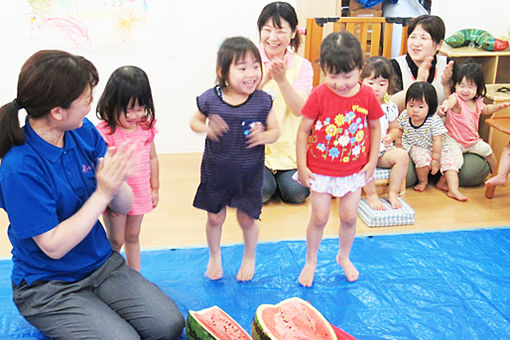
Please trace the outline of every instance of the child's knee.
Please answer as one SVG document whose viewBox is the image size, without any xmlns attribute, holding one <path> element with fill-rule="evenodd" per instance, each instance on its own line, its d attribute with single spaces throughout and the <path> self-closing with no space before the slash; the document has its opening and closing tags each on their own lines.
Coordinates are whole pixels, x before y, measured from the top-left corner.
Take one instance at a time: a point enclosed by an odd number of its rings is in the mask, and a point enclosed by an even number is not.
<svg viewBox="0 0 510 340">
<path fill-rule="evenodd" d="M 135 243 L 139 242 L 139 232 L 126 232 L 125 237 L 125 242 L 128 243 Z"/>
<path fill-rule="evenodd" d="M 120 252 L 121 249 L 123 245 L 124 241 L 125 240 L 114 239 L 110 239 L 110 241 L 112 248 L 116 251 Z"/>
<path fill-rule="evenodd" d="M 358 217 L 357 212 L 358 211 L 352 212 L 346 211 L 348 212 L 344 212 L 339 216 L 340 218 L 340 222 L 342 226 L 351 227 L 356 225 L 357 217 Z"/>
<path fill-rule="evenodd" d="M 396 152 L 396 162 L 397 164 L 401 164 L 407 167 L 409 163 L 409 156 L 408 152 L 403 149 L 397 149 L 400 150 Z"/>
<path fill-rule="evenodd" d="M 322 228 L 325 226 L 329 218 L 329 212 L 313 212 L 311 217 L 311 221 L 314 226 Z"/>
<path fill-rule="evenodd" d="M 250 228 L 256 225 L 255 223 L 255 219 L 247 214 L 241 211 L 238 211 L 237 216 L 238 222 L 243 229 Z"/>
<path fill-rule="evenodd" d="M 220 215 L 222 214 L 208 214 L 207 218 L 207 222 L 210 227 L 216 228 L 220 228 L 222 225 L 224 221 L 225 217 Z"/>
</svg>

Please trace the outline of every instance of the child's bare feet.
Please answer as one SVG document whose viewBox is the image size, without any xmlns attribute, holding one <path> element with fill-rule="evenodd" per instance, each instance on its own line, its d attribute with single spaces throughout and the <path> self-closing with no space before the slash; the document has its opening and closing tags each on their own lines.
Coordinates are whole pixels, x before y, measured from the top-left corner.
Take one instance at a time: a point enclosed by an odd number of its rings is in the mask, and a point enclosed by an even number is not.
<svg viewBox="0 0 510 340">
<path fill-rule="evenodd" d="M 397 193 L 393 192 L 389 192 L 388 195 L 388 200 L 390 203 L 393 209 L 398 209 L 402 207 L 402 204 L 400 200 L 399 201 L 399 196 Z"/>
<path fill-rule="evenodd" d="M 253 257 L 247 257 L 245 256 L 242 261 L 242 263 L 240 267 L 236 277 L 238 281 L 250 281 L 253 277 L 255 269 L 255 258 Z"/>
<path fill-rule="evenodd" d="M 422 192 L 425 190 L 428 184 L 428 182 L 419 182 L 414 188 L 415 191 Z"/>
<path fill-rule="evenodd" d="M 462 202 L 464 202 L 468 200 L 468 198 L 461 193 L 457 190 L 458 191 L 449 190 L 447 194 L 448 196 Z"/>
<path fill-rule="evenodd" d="M 349 282 L 353 282 L 357 280 L 359 276 L 359 271 L 357 270 L 349 259 L 345 260 L 340 260 L 340 258 L 339 253 L 336 258 L 337 263 L 341 266 Z"/>
<path fill-rule="evenodd" d="M 306 287 L 311 287 L 313 283 L 315 270 L 316 268 L 316 263 L 312 263 L 307 261 L 300 274 L 298 280 L 300 284 Z"/>
<path fill-rule="evenodd" d="M 436 188 L 440 189 L 440 190 L 448 192 L 449 190 L 446 180 L 445 176 L 441 176 L 437 183 L 436 184 Z"/>
<path fill-rule="evenodd" d="M 493 177 L 492 177 L 485 182 L 486 185 L 489 186 L 506 185 L 507 178 L 505 177 L 507 176 L 497 175 Z"/>
<path fill-rule="evenodd" d="M 223 274 L 221 259 L 221 255 L 219 256 L 210 257 L 205 275 L 207 277 L 212 280 L 217 280 L 222 278 Z"/>
<path fill-rule="evenodd" d="M 387 208 L 386 207 L 382 202 L 376 193 L 371 195 L 368 195 L 366 196 L 367 202 L 369 206 L 372 210 L 384 210 Z"/>
</svg>

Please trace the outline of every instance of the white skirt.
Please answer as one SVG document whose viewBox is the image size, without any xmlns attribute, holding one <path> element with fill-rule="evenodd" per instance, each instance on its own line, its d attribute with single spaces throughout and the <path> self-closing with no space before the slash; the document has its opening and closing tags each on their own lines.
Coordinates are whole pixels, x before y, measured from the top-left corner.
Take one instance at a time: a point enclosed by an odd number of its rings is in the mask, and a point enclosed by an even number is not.
<svg viewBox="0 0 510 340">
<path fill-rule="evenodd" d="M 352 175 L 348 176 L 340 177 L 335 177 L 317 174 L 313 173 L 315 180 L 310 180 L 310 190 L 320 193 L 326 193 L 330 194 L 335 197 L 341 197 L 345 196 L 348 192 L 353 192 L 361 188 L 371 180 L 373 176 L 366 181 L 365 174 L 361 173 L 356 173 Z M 297 172 L 291 177 L 297 181 L 298 179 L 298 174 Z"/>
</svg>

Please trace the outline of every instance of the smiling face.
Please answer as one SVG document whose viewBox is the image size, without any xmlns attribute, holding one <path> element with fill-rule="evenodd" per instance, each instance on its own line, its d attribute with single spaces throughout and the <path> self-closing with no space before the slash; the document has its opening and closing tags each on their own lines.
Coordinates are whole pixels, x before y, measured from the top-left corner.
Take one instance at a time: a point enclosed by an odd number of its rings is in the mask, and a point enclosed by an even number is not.
<svg viewBox="0 0 510 340">
<path fill-rule="evenodd" d="M 408 38 L 408 52 L 412 60 L 419 66 L 427 57 L 434 56 L 440 48 L 442 43 L 436 43 L 432 38 L 431 34 L 425 30 L 422 25 L 418 24 Z"/>
<path fill-rule="evenodd" d="M 455 85 L 455 91 L 458 96 L 464 101 L 468 101 L 474 99 L 477 93 L 477 85 L 473 82 L 468 80 L 464 77 L 461 82 Z"/>
<path fill-rule="evenodd" d="M 418 126 L 422 124 L 425 120 L 429 112 L 429 107 L 424 98 L 422 100 L 418 100 L 412 99 L 408 101 L 406 107 L 408 116 L 409 116 L 413 125 Z"/>
<path fill-rule="evenodd" d="M 292 31 L 290 24 L 282 18 L 280 18 L 281 27 L 278 27 L 273 21 L 270 17 L 262 27 L 260 31 L 260 40 L 265 52 L 269 59 L 278 58 L 282 59 L 288 46 L 290 45 L 291 41 L 296 35 L 296 31 Z"/>
<path fill-rule="evenodd" d="M 227 90 L 243 96 L 247 96 L 251 94 L 255 91 L 261 80 L 262 76 L 262 71 L 260 63 L 253 54 L 248 52 L 244 57 L 232 62 L 229 68 L 227 84 Z"/>
<path fill-rule="evenodd" d="M 389 85 L 389 81 L 381 76 L 375 78 L 374 77 L 364 78 L 362 83 L 368 86 L 373 89 L 374 92 L 380 103 L 384 103 L 383 102 L 384 97 L 388 90 Z"/>
<path fill-rule="evenodd" d="M 119 117 L 118 126 L 122 129 L 132 131 L 136 129 L 136 125 L 141 121 L 146 119 L 146 107 L 138 105 L 138 100 L 131 100 L 129 104 L 126 112 L 120 112 Z"/>
<path fill-rule="evenodd" d="M 339 95 L 343 97 L 349 97 L 355 95 L 359 90 L 359 77 L 361 72 L 359 68 L 355 67 L 352 71 L 346 72 L 340 72 L 335 74 L 329 72 L 325 72 L 325 82 L 328 87 L 334 92 Z"/>
</svg>

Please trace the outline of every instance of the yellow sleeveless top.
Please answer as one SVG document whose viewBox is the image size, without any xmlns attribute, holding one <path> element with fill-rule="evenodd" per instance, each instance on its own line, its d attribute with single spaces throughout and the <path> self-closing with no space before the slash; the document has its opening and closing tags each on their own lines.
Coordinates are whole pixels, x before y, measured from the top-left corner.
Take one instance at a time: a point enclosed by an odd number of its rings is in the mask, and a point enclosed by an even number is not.
<svg viewBox="0 0 510 340">
<path fill-rule="evenodd" d="M 296 141 L 297 131 L 300 121 L 300 116 L 294 115 L 287 106 L 275 80 L 272 79 L 264 85 L 263 90 L 269 93 L 273 98 L 273 108 L 276 116 L 280 131 L 280 137 L 275 143 L 266 145 L 265 166 L 272 170 L 288 170 L 297 168 L 296 159 Z M 301 69 L 304 58 L 294 53 L 292 55 L 292 67 L 286 70 L 286 77 L 291 85 L 293 84 Z"/>
</svg>

